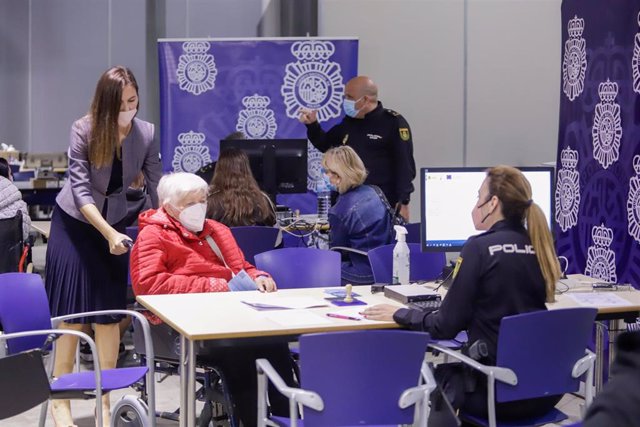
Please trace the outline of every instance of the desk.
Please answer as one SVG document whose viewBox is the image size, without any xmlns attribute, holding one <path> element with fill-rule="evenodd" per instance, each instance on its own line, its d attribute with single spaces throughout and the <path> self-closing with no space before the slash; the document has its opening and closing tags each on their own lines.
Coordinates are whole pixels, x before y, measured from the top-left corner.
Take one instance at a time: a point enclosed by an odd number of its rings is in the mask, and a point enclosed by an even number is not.
<svg viewBox="0 0 640 427">
<path fill-rule="evenodd" d="M 42 235 L 43 236 L 48 239 L 50 234 L 51 222 L 49 221 L 31 221 L 31 228 Z"/>
<path fill-rule="evenodd" d="M 309 324 L 301 326 L 281 325 L 270 319 L 269 314 L 275 311 L 258 311 L 241 302 L 243 300 L 252 299 L 261 294 L 255 290 L 250 292 L 232 292 L 197 294 L 154 295 L 138 296 L 137 301 L 181 334 L 181 351 L 180 364 L 183 368 L 181 375 L 180 426 L 195 426 L 195 359 L 194 342 L 201 340 L 230 339 L 264 337 L 294 337 L 305 333 L 354 330 L 399 328 L 395 322 L 357 321 L 325 317 L 326 312 L 340 310 L 344 307 L 331 306 L 303 310 L 318 315 L 318 324 Z M 265 296 L 275 299 L 285 297 L 311 297 L 320 301 L 325 297 L 324 288 L 307 288 L 282 290 Z M 368 286 L 354 287 L 354 291 L 361 295 L 357 298 L 371 305 L 382 303 L 394 304 L 403 307 L 400 303 L 386 298 L 382 293 L 372 295 Z"/>
<path fill-rule="evenodd" d="M 605 361 L 610 365 L 614 358 L 614 344 L 617 336 L 622 328 L 622 322 L 626 320 L 633 323 L 640 313 L 640 292 L 635 290 L 621 291 L 614 291 L 610 293 L 620 298 L 629 303 L 624 305 L 609 306 L 589 305 L 581 305 L 573 299 L 570 294 L 585 292 L 592 293 L 591 283 L 601 281 L 579 274 L 576 275 L 569 275 L 569 279 L 574 285 L 570 287 L 566 292 L 560 295 L 556 295 L 556 302 L 547 304 L 548 309 L 556 309 L 577 307 L 584 306 L 591 306 L 597 308 L 598 312 L 595 320 L 607 320 L 611 321 L 609 331 L 610 337 L 609 344 L 609 357 L 607 361 L 604 360 L 604 331 L 605 327 L 601 322 L 596 323 L 596 341 L 595 345 L 596 355 L 596 367 L 595 378 L 596 392 L 600 391 L 604 384 L 604 373 Z M 562 286 L 562 282 L 557 287 L 558 290 Z M 607 294 L 602 292 L 597 293 Z"/>
<path fill-rule="evenodd" d="M 67 180 L 41 180 L 37 181 L 32 180 L 28 181 L 15 181 L 14 183 L 22 194 L 22 199 L 29 205 L 44 205 L 51 206 L 55 205 L 55 198 L 64 185 Z"/>
</svg>

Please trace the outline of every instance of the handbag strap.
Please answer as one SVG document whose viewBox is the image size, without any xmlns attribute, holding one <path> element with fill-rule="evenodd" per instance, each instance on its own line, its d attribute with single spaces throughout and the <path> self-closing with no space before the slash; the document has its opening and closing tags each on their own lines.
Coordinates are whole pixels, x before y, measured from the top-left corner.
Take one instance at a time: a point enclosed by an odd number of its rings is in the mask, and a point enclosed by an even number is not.
<svg viewBox="0 0 640 427">
<path fill-rule="evenodd" d="M 231 272 L 232 277 L 235 277 L 235 273 L 233 271 L 228 265 L 225 260 L 218 245 L 216 243 L 211 237 L 212 236 L 206 236 L 206 239 L 208 243 L 213 251 L 223 263 L 227 269 Z"/>
<path fill-rule="evenodd" d="M 384 205 L 389 214 L 392 219 L 392 222 L 395 216 L 395 212 L 392 208 L 383 192 L 382 191 L 378 186 L 374 185 L 368 185 L 372 188 L 373 188 L 376 193 Z"/>
</svg>

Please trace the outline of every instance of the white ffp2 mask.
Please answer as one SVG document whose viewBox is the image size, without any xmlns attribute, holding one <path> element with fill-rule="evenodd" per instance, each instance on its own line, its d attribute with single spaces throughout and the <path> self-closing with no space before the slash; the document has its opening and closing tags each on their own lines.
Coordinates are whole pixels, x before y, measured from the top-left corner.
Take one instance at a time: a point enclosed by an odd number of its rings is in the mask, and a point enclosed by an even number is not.
<svg viewBox="0 0 640 427">
<path fill-rule="evenodd" d="M 188 230 L 195 233 L 202 231 L 206 215 L 207 203 L 198 203 L 185 208 L 179 215 L 179 220 L 182 225 Z"/>
<path fill-rule="evenodd" d="M 118 121 L 118 125 L 121 127 L 127 127 L 133 119 L 137 112 L 137 108 L 132 110 L 125 111 L 121 111 L 119 112 Z"/>
</svg>

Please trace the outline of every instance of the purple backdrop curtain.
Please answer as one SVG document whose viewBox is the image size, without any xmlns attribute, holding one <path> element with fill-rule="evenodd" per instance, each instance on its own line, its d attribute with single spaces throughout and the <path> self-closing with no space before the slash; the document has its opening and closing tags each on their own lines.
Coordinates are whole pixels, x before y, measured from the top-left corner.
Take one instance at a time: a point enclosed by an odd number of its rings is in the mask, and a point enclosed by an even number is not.
<svg viewBox="0 0 640 427">
<path fill-rule="evenodd" d="M 556 233 L 558 254 L 569 258 L 569 273 L 582 273 L 606 281 L 640 285 L 640 38 L 640 0 L 564 0 L 562 4 L 562 76 L 556 192 Z"/>
<path fill-rule="evenodd" d="M 217 159 L 220 139 L 235 131 L 242 131 L 249 139 L 306 138 L 306 128 L 297 121 L 297 113 L 301 106 L 318 110 L 319 121 L 327 128 L 337 123 L 342 115 L 341 106 L 345 82 L 357 75 L 358 41 L 354 39 L 329 39 L 305 38 L 301 39 L 225 39 L 160 40 L 158 44 L 159 54 L 161 117 L 161 151 L 164 170 L 194 172 L 204 165 Z M 321 155 L 310 146 L 308 188 L 314 192 L 319 169 Z M 315 211 L 315 198 L 307 197 L 302 203 L 302 211 Z"/>
</svg>

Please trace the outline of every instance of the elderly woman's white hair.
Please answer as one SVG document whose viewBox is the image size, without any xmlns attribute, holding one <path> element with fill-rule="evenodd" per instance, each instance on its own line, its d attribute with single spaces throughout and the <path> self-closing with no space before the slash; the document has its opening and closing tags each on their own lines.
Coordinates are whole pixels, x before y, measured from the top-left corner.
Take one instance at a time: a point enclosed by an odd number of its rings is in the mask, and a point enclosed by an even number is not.
<svg viewBox="0 0 640 427">
<path fill-rule="evenodd" d="M 187 195 L 192 193 L 199 192 L 206 196 L 208 191 L 208 185 L 205 180 L 194 174 L 183 172 L 177 172 L 162 176 L 160 180 L 157 189 L 158 197 L 160 205 L 170 204 L 175 206 L 179 204 L 182 199 Z"/>
</svg>

